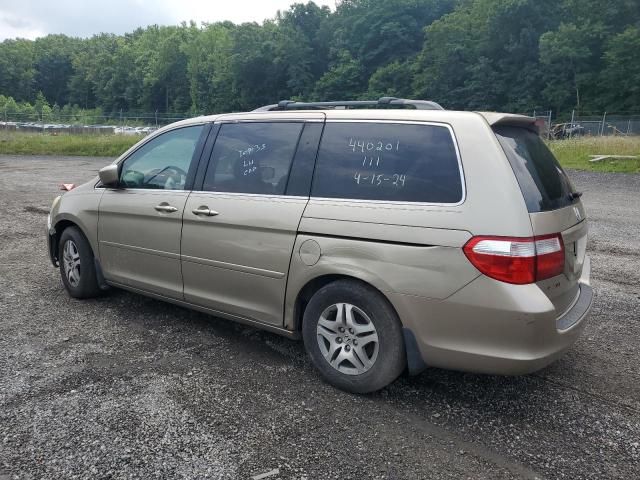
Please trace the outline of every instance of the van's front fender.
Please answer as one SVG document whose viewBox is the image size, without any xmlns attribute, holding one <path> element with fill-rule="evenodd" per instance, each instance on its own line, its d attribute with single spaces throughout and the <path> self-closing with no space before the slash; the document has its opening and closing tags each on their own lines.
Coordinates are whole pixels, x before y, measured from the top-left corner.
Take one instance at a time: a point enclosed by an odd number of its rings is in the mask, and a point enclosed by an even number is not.
<svg viewBox="0 0 640 480">
<path fill-rule="evenodd" d="M 49 253 L 53 264 L 57 267 L 57 246 L 62 231 L 69 226 L 73 225 L 78 227 L 88 240 L 95 256 L 99 258 L 98 240 L 97 236 L 98 226 L 98 213 L 100 200 L 104 189 L 95 189 L 91 184 L 89 188 L 81 187 L 56 198 L 53 202 L 49 216 L 47 238 L 48 236 Z"/>
</svg>

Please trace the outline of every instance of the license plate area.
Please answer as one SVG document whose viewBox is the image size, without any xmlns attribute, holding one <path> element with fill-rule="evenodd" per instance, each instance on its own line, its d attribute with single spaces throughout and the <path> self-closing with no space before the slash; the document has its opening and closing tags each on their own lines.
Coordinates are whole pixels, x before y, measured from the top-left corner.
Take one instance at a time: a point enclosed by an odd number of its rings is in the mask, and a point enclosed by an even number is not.
<svg viewBox="0 0 640 480">
<path fill-rule="evenodd" d="M 580 277 L 586 253 L 587 239 L 587 233 L 586 221 L 562 233 L 565 246 L 565 273 L 569 279 L 574 280 Z"/>
</svg>

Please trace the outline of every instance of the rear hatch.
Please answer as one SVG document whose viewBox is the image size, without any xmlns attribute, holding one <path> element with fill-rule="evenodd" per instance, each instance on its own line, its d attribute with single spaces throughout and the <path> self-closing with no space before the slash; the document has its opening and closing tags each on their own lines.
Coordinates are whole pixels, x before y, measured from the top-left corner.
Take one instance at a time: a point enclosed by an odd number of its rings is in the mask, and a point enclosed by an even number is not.
<svg viewBox="0 0 640 480">
<path fill-rule="evenodd" d="M 512 167 L 523 195 L 530 217 L 534 236 L 560 234 L 563 240 L 565 261 L 563 274 L 537 283 L 554 305 L 558 316 L 566 312 L 577 299 L 579 292 L 578 282 L 581 276 L 584 262 L 587 239 L 587 224 L 584 210 L 579 193 L 575 191 L 567 175 L 549 149 L 533 129 L 533 123 L 528 127 L 521 123 L 517 126 L 506 124 L 492 126 L 494 131 Z"/>
</svg>

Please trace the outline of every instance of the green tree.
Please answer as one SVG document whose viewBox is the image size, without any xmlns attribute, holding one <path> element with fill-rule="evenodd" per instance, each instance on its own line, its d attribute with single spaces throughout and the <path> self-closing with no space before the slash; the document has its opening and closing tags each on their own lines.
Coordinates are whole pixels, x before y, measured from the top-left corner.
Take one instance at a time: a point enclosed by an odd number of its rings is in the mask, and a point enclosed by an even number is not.
<svg viewBox="0 0 640 480">
<path fill-rule="evenodd" d="M 136 36 L 131 39 L 130 48 L 134 58 L 135 78 L 142 80 L 141 89 L 141 94 L 134 107 L 145 111 L 184 112 L 190 108 L 191 100 L 189 93 L 189 80 L 187 74 L 187 58 L 183 46 L 191 42 L 195 25 L 188 26 L 184 24 L 180 26 L 171 26 L 167 27 L 154 25 L 138 31 Z"/>
<path fill-rule="evenodd" d="M 288 92 L 286 88 L 287 72 L 273 60 L 277 58 L 277 26 L 275 22 L 269 21 L 261 26 L 255 23 L 242 24 L 233 30 L 233 47 L 231 57 L 231 66 L 234 89 L 237 93 L 238 105 L 240 109 L 250 109 L 260 105 L 268 104 L 288 96 Z"/>
<path fill-rule="evenodd" d="M 413 89 L 412 82 L 414 77 L 413 58 L 402 62 L 396 61 L 378 68 L 369 79 L 368 86 L 368 98 L 378 98 L 384 96 L 392 96 L 402 98 L 407 98 L 413 96 Z"/>
<path fill-rule="evenodd" d="M 640 28 L 636 26 L 631 26 L 610 39 L 607 43 L 604 55 L 605 68 L 601 72 L 600 80 L 604 94 L 603 102 L 612 110 L 636 112 L 640 111 L 640 61 L 638 61 L 638 52 L 640 52 Z"/>
<path fill-rule="evenodd" d="M 231 67 L 231 58 L 233 51 L 233 44 L 232 31 L 234 27 L 232 23 L 218 23 L 206 25 L 200 31 L 194 26 L 189 27 L 193 30 L 192 40 L 182 46 L 187 59 L 187 73 L 192 112 L 217 113 L 236 110 L 240 107 L 236 95 Z"/>
<path fill-rule="evenodd" d="M 348 51 L 345 50 L 339 53 L 335 63 L 318 81 L 315 86 L 313 97 L 318 100 L 326 101 L 339 100 L 354 100 L 360 97 L 363 91 L 362 86 L 366 78 L 365 70 L 360 61 L 354 59 Z"/>
<path fill-rule="evenodd" d="M 35 74 L 34 63 L 34 46 L 32 41 L 20 39 L 14 40 L 6 40 L 0 43 L 0 92 L 12 97 L 17 101 L 29 100 L 33 98 L 34 92 L 34 78 Z"/>
<path fill-rule="evenodd" d="M 561 24 L 556 31 L 544 33 L 540 38 L 540 57 L 545 73 L 546 86 L 543 91 L 544 98 L 557 110 L 563 108 L 574 107 L 580 110 L 582 86 L 593 82 L 592 57 L 592 46 L 594 42 L 598 43 L 601 33 L 598 28 L 588 24 L 579 27 L 573 24 Z"/>
<path fill-rule="evenodd" d="M 316 88 L 317 93 L 326 90 L 328 81 L 340 80 L 336 73 L 349 74 L 351 83 L 358 77 L 358 84 L 349 83 L 347 90 L 349 97 L 362 96 L 367 92 L 369 79 L 377 70 L 395 62 L 402 62 L 419 52 L 424 38 L 424 28 L 435 20 L 452 11 L 457 2 L 456 0 L 342 0 L 329 20 L 324 23 L 322 35 L 329 45 L 331 71 L 327 72 L 328 77 L 323 77 L 321 85 Z M 338 65 L 343 60 L 347 62 L 345 66 Z M 359 75 L 353 76 L 357 69 Z"/>
<path fill-rule="evenodd" d="M 4 103 L 28 116 L 36 116 L 37 93 L 41 91 L 53 114 L 84 121 L 104 111 L 111 116 L 124 112 L 210 113 L 249 109 L 286 98 L 313 100 L 361 99 L 386 95 L 432 99 L 449 108 L 505 110 L 525 113 L 536 107 L 567 113 L 574 108 L 585 110 L 640 109 L 637 97 L 637 33 L 640 23 L 638 0 L 472 0 L 340 0 L 334 12 L 311 1 L 294 4 L 263 23 L 234 24 L 230 22 L 199 25 L 150 26 L 122 35 L 100 34 L 84 40 L 55 34 L 34 40 L 7 40 L 0 43 L 0 94 L 5 95 Z"/>
<path fill-rule="evenodd" d="M 337 51 L 346 50 L 364 66 L 365 72 L 369 75 L 379 68 L 395 61 L 400 61 L 419 52 L 424 36 L 423 28 L 435 20 L 452 11 L 457 1 L 453 0 L 344 0 L 338 5 L 330 26 L 334 29 L 332 47 Z"/>
<path fill-rule="evenodd" d="M 620 101 L 625 93 L 599 81 L 605 69 L 610 68 L 611 64 L 605 65 L 605 49 L 611 39 L 631 25 L 637 25 L 640 20 L 640 9 L 636 0 L 615 0 L 608 2 L 602 2 L 598 0 L 564 0 L 561 15 L 564 21 L 557 28 L 543 34 L 540 40 L 540 57 L 545 85 L 543 92 L 543 101 L 553 106 L 557 110 L 568 110 L 575 108 L 582 110 L 592 110 L 611 109 L 612 105 Z"/>
<path fill-rule="evenodd" d="M 461 4 L 459 8 L 428 26 L 425 31 L 426 38 L 423 49 L 417 59 L 414 89 L 419 96 L 440 102 L 448 108 L 491 109 L 495 110 L 524 111 L 539 101 L 543 83 L 542 73 L 539 67 L 538 43 L 541 34 L 557 26 L 558 2 L 551 0 L 473 0 Z"/>
<path fill-rule="evenodd" d="M 70 102 L 88 108 L 100 105 L 107 111 L 116 111 L 127 106 L 124 101 L 124 93 L 114 77 L 116 69 L 131 69 L 131 64 L 117 65 L 119 50 L 125 42 L 124 38 L 109 34 L 99 34 L 86 41 L 75 55 L 72 61 L 74 69 L 74 73 L 70 80 Z"/>
<path fill-rule="evenodd" d="M 68 37 L 64 35 L 48 35 L 48 36 L 36 39 L 33 44 L 34 52 L 34 90 L 41 91 L 50 103 L 66 104 L 69 100 L 69 87 L 70 79 L 73 74 L 73 68 L 72 59 L 82 40 Z"/>
</svg>

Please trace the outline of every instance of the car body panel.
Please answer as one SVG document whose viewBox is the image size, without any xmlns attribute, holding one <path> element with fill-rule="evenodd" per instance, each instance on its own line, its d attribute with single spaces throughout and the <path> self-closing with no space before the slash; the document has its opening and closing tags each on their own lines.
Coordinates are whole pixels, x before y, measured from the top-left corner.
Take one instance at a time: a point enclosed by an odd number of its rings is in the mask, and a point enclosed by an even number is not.
<svg viewBox="0 0 640 480">
<path fill-rule="evenodd" d="M 343 275 L 365 281 L 384 293 L 399 293 L 410 296 L 444 299 L 477 277 L 479 273 L 467 260 L 460 248 L 372 241 L 368 239 L 360 239 L 315 235 L 311 233 L 298 235 L 291 260 L 287 290 L 286 316 L 285 325 L 290 327 L 295 322 L 294 309 L 298 293 L 303 290 L 304 286 L 315 279 L 331 275 Z M 309 241 L 314 242 L 318 253 L 316 262 L 312 264 L 304 256 L 303 246 Z M 431 231 L 434 239 L 439 233 Z M 428 243 L 428 232 L 424 233 Z"/>
<path fill-rule="evenodd" d="M 59 236 L 61 232 L 57 226 L 64 222 L 70 222 L 78 226 L 88 240 L 95 255 L 99 255 L 97 230 L 98 222 L 98 210 L 101 197 L 103 193 L 102 189 L 94 190 L 95 180 L 91 180 L 60 196 L 59 200 L 55 201 L 50 212 L 51 228 L 49 232 L 50 237 L 53 234 Z"/>
<path fill-rule="evenodd" d="M 553 303 L 558 312 L 564 312 L 574 303 L 580 291 L 579 284 L 586 256 L 588 224 L 582 202 L 578 200 L 575 204 L 554 210 L 534 213 L 530 214 L 534 236 L 538 236 L 559 233 L 562 237 L 565 253 L 565 264 L 563 274 L 538 282 L 538 285 Z"/>
<path fill-rule="evenodd" d="M 576 217 L 573 213 L 573 206 L 554 211 L 532 214 L 532 221 L 536 235 L 545 235 L 537 232 L 547 232 L 555 229 L 555 233 L 561 232 L 565 251 L 565 266 L 562 274 L 536 283 L 549 298 L 558 312 L 564 312 L 573 304 L 579 293 L 579 283 L 582 276 L 586 257 L 586 251 L 588 227 L 587 221 L 583 219 L 578 224 Z M 563 228 L 566 225 L 570 225 L 571 221 L 567 214 L 568 210 L 572 211 L 573 225 Z"/>
<path fill-rule="evenodd" d="M 237 322 L 246 325 L 275 333 L 282 336 L 292 339 L 298 339 L 300 336 L 298 331 L 283 328 L 263 322 L 257 321 L 241 316 L 234 315 L 227 312 L 215 310 L 198 304 L 194 304 L 183 300 L 165 296 L 127 285 L 109 281 L 109 285 L 153 298 L 171 303 L 180 306 L 225 319 Z"/>
<path fill-rule="evenodd" d="M 182 266 L 185 300 L 218 310 L 279 326 L 283 325 L 283 309 L 286 280 L 292 250 L 302 212 L 307 202 L 307 198 L 269 195 L 236 194 L 205 192 L 193 192 L 188 199 L 185 210 L 182 240 Z M 219 213 L 214 216 L 196 216 L 191 211 L 204 206 Z"/>
<path fill-rule="evenodd" d="M 379 223 L 360 221 L 351 221 L 342 219 L 320 218 L 308 217 L 305 211 L 305 215 L 301 220 L 299 228 L 299 234 L 314 234 L 328 236 L 402 244 L 413 244 L 426 246 L 461 247 L 471 238 L 471 234 L 465 230 L 443 229 Z M 328 200 L 322 202 L 315 200 L 314 205 L 318 212 L 320 203 L 335 209 L 340 212 L 341 203 Z M 375 208 L 374 206 L 366 205 L 361 208 Z"/>
<path fill-rule="evenodd" d="M 180 260 L 180 248 L 182 224 L 182 214 L 189 192 L 183 191 L 132 189 L 105 189 L 100 205 L 100 216 L 98 228 L 100 259 L 104 276 L 107 281 L 112 281 L 179 299 L 183 299 Z M 163 204 L 175 207 L 177 211 L 170 213 L 157 211 L 155 207 Z"/>
<path fill-rule="evenodd" d="M 528 373 L 542 368 L 552 362 L 574 343 L 586 325 L 585 319 L 591 304 L 591 299 L 571 328 L 563 331 L 558 328 L 557 323 L 561 317 L 551 301 L 536 284 L 516 285 L 500 282 L 481 275 L 444 301 L 394 293 L 388 296 L 406 328 L 410 328 L 415 334 L 422 358 L 427 365 L 450 369 L 483 373 L 514 375 Z M 588 279 L 590 266 L 587 258 L 579 284 L 590 291 Z"/>
</svg>

